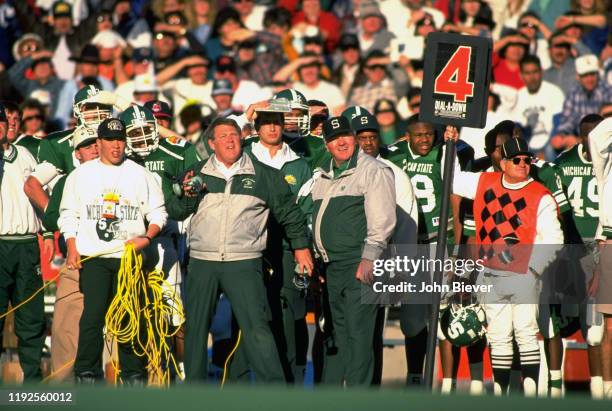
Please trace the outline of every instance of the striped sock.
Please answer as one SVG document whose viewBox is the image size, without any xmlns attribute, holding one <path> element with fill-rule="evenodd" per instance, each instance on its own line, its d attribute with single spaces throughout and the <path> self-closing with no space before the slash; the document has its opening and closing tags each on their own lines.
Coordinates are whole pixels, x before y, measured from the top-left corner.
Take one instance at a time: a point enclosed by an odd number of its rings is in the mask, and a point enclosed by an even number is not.
<svg viewBox="0 0 612 411">
<path fill-rule="evenodd" d="M 558 398 L 562 397 L 562 379 L 561 370 L 549 370 L 549 378 L 550 398 Z"/>
</svg>

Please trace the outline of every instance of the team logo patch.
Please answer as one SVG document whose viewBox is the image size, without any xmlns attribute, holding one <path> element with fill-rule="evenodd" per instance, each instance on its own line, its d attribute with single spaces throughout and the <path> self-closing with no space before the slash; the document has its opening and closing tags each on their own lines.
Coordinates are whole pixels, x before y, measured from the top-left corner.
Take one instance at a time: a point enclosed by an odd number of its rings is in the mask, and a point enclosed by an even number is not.
<svg viewBox="0 0 612 411">
<path fill-rule="evenodd" d="M 248 189 L 253 189 L 255 182 L 255 180 L 249 177 L 247 177 L 242 180 L 243 188 Z"/>
<path fill-rule="evenodd" d="M 123 124 L 118 120 L 111 120 L 107 125 L 108 129 L 111 130 L 115 131 L 119 131 L 123 130 Z"/>
<path fill-rule="evenodd" d="M 286 175 L 285 178 L 286 182 L 291 185 L 296 185 L 297 183 L 297 179 L 292 175 Z"/>
<path fill-rule="evenodd" d="M 161 111 L 161 105 L 157 102 L 152 105 L 152 111 L 155 113 L 157 113 Z"/>
</svg>

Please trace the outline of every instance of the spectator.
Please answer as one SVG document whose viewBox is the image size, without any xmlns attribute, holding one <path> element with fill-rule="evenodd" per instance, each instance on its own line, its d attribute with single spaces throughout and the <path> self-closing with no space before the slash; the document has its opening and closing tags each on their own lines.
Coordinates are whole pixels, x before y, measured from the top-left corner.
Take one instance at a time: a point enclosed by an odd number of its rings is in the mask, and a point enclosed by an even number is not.
<svg viewBox="0 0 612 411">
<path fill-rule="evenodd" d="M 233 110 L 232 101 L 234 94 L 232 87 L 232 83 L 226 79 L 220 79 L 218 80 L 214 80 L 212 90 L 212 98 L 216 106 L 216 117 L 227 117 L 233 115 L 237 116 L 242 114 L 242 111 Z"/>
<path fill-rule="evenodd" d="M 359 24 L 358 28 L 359 38 L 359 44 L 361 48 L 361 52 L 366 55 L 373 50 L 378 50 L 385 51 L 389 46 L 392 39 L 396 36 L 387 30 L 386 25 L 385 17 L 380 10 L 379 6 L 375 2 L 367 1 L 360 2 L 359 13 Z"/>
<path fill-rule="evenodd" d="M 270 98 L 271 94 L 267 89 L 263 89 L 254 82 L 250 80 L 240 80 L 237 75 L 237 69 L 234 59 L 228 56 L 220 56 L 215 63 L 216 68 L 215 79 L 224 79 L 229 81 L 232 87 L 233 92 L 233 96 L 231 104 L 234 110 L 240 112 L 244 112 L 248 106 L 256 102 Z"/>
<path fill-rule="evenodd" d="M 557 131 L 557 135 L 552 142 L 555 149 L 559 150 L 573 143 L 578 132 L 578 127 L 580 119 L 586 115 L 598 112 L 602 104 L 612 101 L 612 88 L 599 79 L 599 63 L 597 57 L 593 55 L 587 55 L 576 58 L 576 68 L 579 84 L 566 96 L 560 121 Z"/>
<path fill-rule="evenodd" d="M 598 55 L 606 44 L 609 28 L 606 15 L 609 11 L 607 8 L 607 0 L 572 0 L 572 5 L 571 9 L 574 14 L 559 16 L 554 25 L 559 29 L 562 29 L 568 25 L 575 24 L 583 26 L 582 40 L 590 49 L 592 53 Z"/>
<path fill-rule="evenodd" d="M 22 34 L 19 26 L 18 21 L 15 17 L 15 11 L 11 4 L 3 1 L 0 5 L 0 72 L 4 68 L 12 65 L 14 61 L 11 52 L 11 47 L 19 37 Z"/>
<path fill-rule="evenodd" d="M 76 72 L 76 76 L 72 79 L 65 81 L 55 105 L 55 110 L 53 117 L 58 120 L 60 125 L 65 127 L 72 116 L 72 112 L 74 95 L 84 86 L 82 78 L 95 78 L 102 90 L 113 91 L 114 87 L 113 83 L 107 79 L 99 75 L 100 58 L 98 48 L 92 44 L 88 44 L 83 49 L 80 56 L 71 59 L 77 63 Z"/>
<path fill-rule="evenodd" d="M 528 53 L 537 56 L 540 60 L 543 69 L 548 69 L 551 65 L 548 52 L 548 40 L 552 34 L 549 28 L 539 20 L 539 18 L 534 12 L 527 12 L 522 14 L 518 23 L 518 29 L 519 33 L 525 36 L 529 41 L 529 48 Z M 541 34 L 542 38 L 537 37 L 539 32 Z"/>
<path fill-rule="evenodd" d="M 341 31 L 340 23 L 334 14 L 322 10 L 320 0 L 302 0 L 302 9 L 293 17 L 293 24 L 306 23 L 318 27 L 319 30 L 325 42 L 325 51 L 329 53 L 333 52 L 337 45 Z"/>
<path fill-rule="evenodd" d="M 188 23 L 188 39 L 190 43 L 191 49 L 198 51 L 204 51 L 204 45 L 210 36 L 211 30 L 211 25 L 215 15 L 216 9 L 216 2 L 208 0 L 193 0 L 185 11 Z"/>
<path fill-rule="evenodd" d="M 154 64 L 155 72 L 159 72 L 178 61 L 186 55 L 186 51 L 178 46 L 176 35 L 172 32 L 163 30 L 156 30 L 155 32 L 153 44 L 154 54 Z"/>
<path fill-rule="evenodd" d="M 553 1 L 545 0 L 531 0 L 529 5 L 528 10 L 538 15 L 543 23 L 548 27 L 552 28 L 555 24 L 555 20 L 562 14 L 566 12 L 570 9 L 570 0 L 557 0 Z"/>
<path fill-rule="evenodd" d="M 246 28 L 256 31 L 261 31 L 263 28 L 263 19 L 266 7 L 262 5 L 256 4 L 254 0 L 232 0 L 231 2 L 233 7 L 239 14 L 242 22 Z"/>
<path fill-rule="evenodd" d="M 77 26 L 73 26 L 72 13 L 72 7 L 69 3 L 62 1 L 53 2 L 51 13 L 53 17 L 51 26 L 44 23 L 29 6 L 29 2 L 16 0 L 13 4 L 19 20 L 22 27 L 26 27 L 45 39 L 45 46 L 52 51 L 53 63 L 59 79 L 71 79 L 74 73 L 74 64 L 68 58 L 78 54 L 83 46 L 88 43 L 91 38 L 95 33 L 96 27 L 96 14 L 92 13 Z"/>
<path fill-rule="evenodd" d="M 132 101 L 138 105 L 142 105 L 148 101 L 154 100 L 158 98 L 159 90 L 158 85 L 154 77 L 148 74 L 143 74 L 135 76 L 134 81 L 134 88 Z"/>
<path fill-rule="evenodd" d="M 23 58 L 11 67 L 9 71 L 9 77 L 12 83 L 24 99 L 27 98 L 36 90 L 41 89 L 45 91 L 49 96 L 50 101 L 56 102 L 65 81 L 60 79 L 54 74 L 52 61 L 53 53 L 47 50 L 42 50 L 34 53 L 31 56 Z M 25 78 L 24 73 L 27 68 L 32 69 L 32 79 Z"/>
<path fill-rule="evenodd" d="M 44 108 L 37 100 L 26 100 L 21 107 L 22 118 L 21 116 L 22 135 L 28 135 L 38 137 L 43 137 L 44 135 L 45 115 Z"/>
<path fill-rule="evenodd" d="M 494 44 L 493 67 L 493 78 L 496 83 L 508 86 L 517 90 L 521 88 L 524 84 L 520 76 L 520 62 L 527 53 L 529 45 L 529 40 L 523 35 L 516 32 L 510 32 Z"/>
<path fill-rule="evenodd" d="M 580 55 L 591 54 L 594 52 L 584 42 L 584 35 L 586 31 L 586 27 L 576 22 L 575 18 L 578 13 L 572 12 L 564 13 L 563 19 L 558 20 L 561 24 L 557 25 L 560 27 L 557 31 L 561 32 L 571 39 L 571 43 L 576 49 Z"/>
<path fill-rule="evenodd" d="M 430 7 L 424 6 L 424 0 L 388 0 L 380 3 L 381 10 L 386 18 L 388 30 L 399 38 L 406 36 L 408 32 L 413 32 L 416 22 L 422 19 L 426 13 L 432 16 L 435 23 L 436 28 L 441 28 L 445 21 L 444 14 L 438 10 Z"/>
<path fill-rule="evenodd" d="M 159 125 L 168 129 L 172 129 L 172 121 L 173 117 L 171 107 L 164 101 L 154 99 L 146 102 L 144 106 L 152 112 L 158 124 Z"/>
<path fill-rule="evenodd" d="M 405 124 L 401 120 L 395 106 L 395 102 L 389 99 L 379 99 L 375 105 L 373 111 L 380 128 L 379 135 L 381 143 L 386 146 L 394 143 L 397 139 L 399 137 L 403 135 L 405 130 Z"/>
<path fill-rule="evenodd" d="M 299 80 L 293 84 L 293 88 L 303 94 L 306 99 L 314 99 L 324 96 L 326 103 L 329 107 L 332 115 L 339 115 L 344 109 L 346 103 L 345 98 L 338 86 L 330 82 L 321 79 L 321 61 L 314 59 L 313 60 L 305 62 L 298 67 L 297 71 Z M 303 57 L 311 56 L 316 58 L 316 55 L 309 53 L 305 53 Z"/>
<path fill-rule="evenodd" d="M 561 33 L 555 33 L 549 40 L 549 51 L 551 66 L 545 70 L 543 78 L 547 81 L 558 86 L 566 95 L 578 84 L 577 79 L 575 65 L 575 60 L 572 54 L 572 49 L 571 38 Z"/>
<path fill-rule="evenodd" d="M 499 96 L 493 92 L 489 93 L 487 112 L 487 117 L 485 127 L 483 128 L 462 127 L 460 133 L 460 139 L 471 146 L 474 151 L 474 159 L 486 158 L 487 154 L 486 149 L 486 140 L 485 136 L 501 122 L 507 118 L 506 116 L 502 116 L 498 111 L 500 100 Z"/>
<path fill-rule="evenodd" d="M 117 58 L 122 55 L 122 51 L 127 45 L 121 36 L 112 30 L 106 30 L 96 34 L 90 43 L 97 47 L 99 51 L 99 75 L 104 78 L 111 81 L 115 80 L 116 67 L 115 63 L 121 59 Z"/>
<path fill-rule="evenodd" d="M 276 36 L 281 41 L 282 47 L 282 51 L 287 60 L 291 61 L 295 59 L 299 56 L 292 44 L 293 38 L 291 20 L 291 13 L 286 9 L 282 7 L 277 7 L 267 10 L 264 16 L 264 29 L 267 34 Z"/>
<path fill-rule="evenodd" d="M 114 93 L 123 100 L 131 101 L 133 97 L 134 87 L 134 80 L 129 78 L 127 72 L 129 72 L 135 76 L 147 74 L 152 76 L 154 73 L 153 60 L 153 50 L 149 48 L 137 48 L 133 50 L 131 60 L 126 66 L 125 71 L 122 63 L 119 62 L 115 64 L 117 82 L 118 86 Z M 158 84 L 163 84 L 164 82 L 159 80 L 159 77 L 157 80 Z"/>
<path fill-rule="evenodd" d="M 381 52 L 375 50 L 367 56 L 362 66 L 366 80 L 365 84 L 354 88 L 350 95 L 348 105 L 362 106 L 369 111 L 373 110 L 376 102 L 381 99 L 386 98 L 390 100 L 395 104 L 397 100 L 394 83 L 390 76 L 388 69 L 389 59 Z"/>
<path fill-rule="evenodd" d="M 242 28 L 245 28 L 241 20 L 238 12 L 234 9 L 230 7 L 226 7 L 219 11 L 215 19 L 210 37 L 205 45 L 207 56 L 211 61 L 215 61 L 220 55 L 229 55 L 233 53 L 233 46 L 236 41 L 233 33 Z"/>
<path fill-rule="evenodd" d="M 512 114 L 513 120 L 519 123 L 523 128 L 531 150 L 537 155 L 546 155 L 547 160 L 552 161 L 556 156 L 548 144 L 554 125 L 553 118 L 562 111 L 564 95 L 561 89 L 553 84 L 542 80 L 542 67 L 537 56 L 528 55 L 521 62 L 521 77 L 526 85 L 518 91 L 517 102 Z"/>
<path fill-rule="evenodd" d="M 339 64 L 333 72 L 332 75 L 332 81 L 339 86 L 341 91 L 344 96 L 348 95 L 358 73 L 361 60 L 359 40 L 355 34 L 345 34 L 340 38 L 339 45 L 340 55 Z"/>
</svg>

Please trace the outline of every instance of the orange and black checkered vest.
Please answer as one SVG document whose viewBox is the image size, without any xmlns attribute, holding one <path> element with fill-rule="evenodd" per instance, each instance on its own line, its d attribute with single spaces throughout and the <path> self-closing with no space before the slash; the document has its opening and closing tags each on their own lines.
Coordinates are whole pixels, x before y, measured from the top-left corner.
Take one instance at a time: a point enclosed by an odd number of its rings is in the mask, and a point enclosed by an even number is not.
<svg viewBox="0 0 612 411">
<path fill-rule="evenodd" d="M 534 180 L 521 189 L 515 190 L 505 188 L 502 184 L 502 172 L 491 172 L 482 174 L 479 180 L 476 196 L 474 200 L 474 213 L 479 257 L 484 260 L 483 265 L 492 269 L 520 273 L 527 273 L 534 241 L 536 234 L 538 206 L 543 196 L 551 193 L 542 185 Z"/>
</svg>

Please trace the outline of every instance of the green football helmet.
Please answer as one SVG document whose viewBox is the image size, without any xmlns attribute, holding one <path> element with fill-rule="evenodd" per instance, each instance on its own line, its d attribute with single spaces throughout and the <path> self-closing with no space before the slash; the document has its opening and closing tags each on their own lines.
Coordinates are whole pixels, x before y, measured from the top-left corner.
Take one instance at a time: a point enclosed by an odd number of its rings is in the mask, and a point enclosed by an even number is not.
<svg viewBox="0 0 612 411">
<path fill-rule="evenodd" d="M 90 99 L 101 91 L 93 85 L 87 85 L 79 90 L 75 95 L 73 105 L 73 112 L 78 124 L 81 125 L 85 125 L 91 128 L 96 128 L 103 120 L 112 116 L 112 106 L 91 102 Z"/>
<path fill-rule="evenodd" d="M 459 347 L 472 345 L 486 335 L 486 317 L 483 308 L 477 304 L 472 304 L 464 306 L 457 304 L 452 304 L 441 313 L 440 324 L 443 333 L 451 344 Z"/>
<path fill-rule="evenodd" d="M 307 101 L 303 94 L 293 89 L 286 89 L 277 93 L 273 98 L 276 100 L 285 99 L 289 101 L 291 113 L 285 114 L 284 130 L 284 134 L 291 138 L 304 137 L 308 136 L 310 133 L 310 113 Z"/>
<path fill-rule="evenodd" d="M 341 113 L 342 118 L 343 117 L 344 117 L 351 122 L 353 118 L 365 114 L 371 114 L 368 110 L 361 106 L 351 106 L 347 108 Z"/>
<path fill-rule="evenodd" d="M 126 126 L 127 137 L 126 140 L 126 152 L 129 156 L 134 155 L 144 158 L 157 149 L 159 145 L 159 138 L 156 120 L 152 112 L 143 106 L 133 105 L 120 114 L 120 118 Z"/>
</svg>

